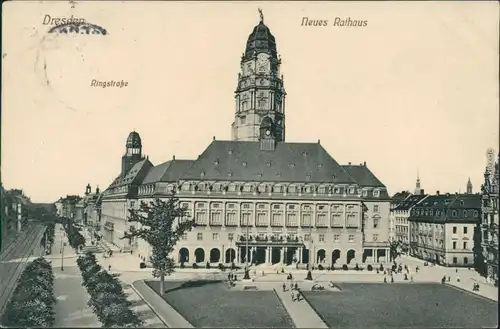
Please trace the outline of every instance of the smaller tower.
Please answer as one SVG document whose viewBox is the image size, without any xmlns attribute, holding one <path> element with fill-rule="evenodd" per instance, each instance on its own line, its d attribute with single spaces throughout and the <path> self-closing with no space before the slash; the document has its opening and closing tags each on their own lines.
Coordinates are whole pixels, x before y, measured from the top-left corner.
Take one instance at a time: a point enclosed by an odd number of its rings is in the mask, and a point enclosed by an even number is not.
<svg viewBox="0 0 500 329">
<path fill-rule="evenodd" d="M 419 176 L 419 172 L 417 170 L 416 188 L 415 186 L 414 194 L 417 195 L 423 195 L 423 191 L 424 192 L 421 188 L 421 184 Z"/>
<path fill-rule="evenodd" d="M 143 159 L 142 154 L 142 142 L 140 137 L 137 132 L 133 131 L 129 135 L 126 142 L 126 149 L 125 153 L 122 157 L 122 164 L 121 177 L 125 176 L 135 164 Z"/>
<path fill-rule="evenodd" d="M 87 195 L 91 194 L 91 186 L 89 183 L 86 187 L 86 190 L 85 195 Z"/>
<path fill-rule="evenodd" d="M 473 194 L 473 188 L 470 178 L 470 176 L 467 183 L 466 191 L 468 191 L 465 193 L 469 194 Z"/>
<path fill-rule="evenodd" d="M 96 195 L 99 195 L 100 191 L 99 187 L 97 184 L 96 190 L 95 194 L 96 192 Z"/>
</svg>

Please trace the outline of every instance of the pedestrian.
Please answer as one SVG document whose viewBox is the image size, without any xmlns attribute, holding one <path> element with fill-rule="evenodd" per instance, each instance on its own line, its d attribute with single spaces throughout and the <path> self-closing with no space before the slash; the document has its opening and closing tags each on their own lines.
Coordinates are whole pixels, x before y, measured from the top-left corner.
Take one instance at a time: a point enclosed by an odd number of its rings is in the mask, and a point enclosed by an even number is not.
<svg viewBox="0 0 500 329">
<path fill-rule="evenodd" d="M 384 283 L 387 283 L 387 279 L 384 275 Z"/>
<path fill-rule="evenodd" d="M 231 281 L 231 273 L 229 273 L 228 276 L 228 281 Z"/>
<path fill-rule="evenodd" d="M 282 284 L 283 292 L 286 292 L 286 284 L 284 283 Z"/>
<path fill-rule="evenodd" d="M 108 266 L 108 271 L 111 271 L 111 265 Z"/>
<path fill-rule="evenodd" d="M 295 302 L 295 293 L 293 289 L 291 292 L 292 303 L 293 302 Z"/>
<path fill-rule="evenodd" d="M 391 283 L 394 283 L 394 278 L 395 277 L 391 276 Z"/>
<path fill-rule="evenodd" d="M 294 286 L 295 290 L 298 290 L 298 285 L 296 282 Z"/>
<path fill-rule="evenodd" d="M 292 291 L 294 286 L 292 280 L 290 283 L 290 288 Z"/>
</svg>

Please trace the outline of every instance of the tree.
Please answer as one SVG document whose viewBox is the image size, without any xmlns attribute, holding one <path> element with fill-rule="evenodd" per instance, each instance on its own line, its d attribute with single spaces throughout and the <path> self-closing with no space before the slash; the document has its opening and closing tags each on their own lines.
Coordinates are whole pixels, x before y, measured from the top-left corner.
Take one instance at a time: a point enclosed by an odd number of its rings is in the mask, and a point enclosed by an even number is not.
<svg viewBox="0 0 500 329">
<path fill-rule="evenodd" d="M 164 283 L 165 277 L 171 274 L 174 270 L 175 263 L 171 255 L 177 242 L 182 236 L 186 232 L 190 231 L 195 225 L 194 220 L 186 217 L 186 209 L 180 207 L 178 198 L 172 193 L 166 202 L 158 198 L 149 203 L 141 202 L 139 209 L 129 209 L 129 222 L 138 223 L 140 224 L 139 228 L 130 227 L 130 231 L 126 232 L 122 239 L 140 238 L 148 243 L 152 248 L 152 254 L 151 261 L 153 268 L 153 276 L 160 279 L 160 293 L 163 297 L 164 291 Z"/>
</svg>

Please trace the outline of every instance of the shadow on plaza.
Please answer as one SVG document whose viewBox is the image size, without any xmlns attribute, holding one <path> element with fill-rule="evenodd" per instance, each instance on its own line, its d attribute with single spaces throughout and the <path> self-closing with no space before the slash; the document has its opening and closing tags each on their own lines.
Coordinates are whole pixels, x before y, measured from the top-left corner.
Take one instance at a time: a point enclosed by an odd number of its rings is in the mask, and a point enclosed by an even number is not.
<svg viewBox="0 0 500 329">
<path fill-rule="evenodd" d="M 167 288 L 164 292 L 166 294 L 179 290 L 190 288 L 196 288 L 208 285 L 219 284 L 224 282 L 221 280 L 211 280 L 201 279 L 197 279 L 195 280 L 190 280 L 182 283 L 176 286 Z M 157 281 L 157 284 L 159 284 L 159 281 Z"/>
</svg>

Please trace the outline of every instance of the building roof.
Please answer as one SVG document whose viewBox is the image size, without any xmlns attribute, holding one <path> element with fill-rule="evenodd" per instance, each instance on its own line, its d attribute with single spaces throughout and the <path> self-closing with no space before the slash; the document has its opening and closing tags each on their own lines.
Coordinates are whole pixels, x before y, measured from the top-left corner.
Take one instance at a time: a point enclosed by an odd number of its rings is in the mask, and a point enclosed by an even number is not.
<svg viewBox="0 0 500 329">
<path fill-rule="evenodd" d="M 274 37 L 271 33 L 270 29 L 264 24 L 262 19 L 257 26 L 255 26 L 252 32 L 248 38 L 244 55 L 244 58 L 247 59 L 259 53 L 264 52 L 270 55 L 272 58 L 277 59 L 277 51 L 276 42 Z"/>
<path fill-rule="evenodd" d="M 404 199 L 399 201 L 397 205 L 393 208 L 393 210 L 400 211 L 405 211 L 410 209 L 418 204 L 424 200 L 428 195 L 409 195 Z"/>
<path fill-rule="evenodd" d="M 409 220 L 414 221 L 421 222 L 444 223 L 448 222 L 453 223 L 471 223 L 479 220 L 479 213 L 481 209 L 481 195 L 477 194 L 460 194 L 449 194 L 431 195 L 426 198 L 413 207 Z"/>
<path fill-rule="evenodd" d="M 365 187 L 385 187 L 385 185 L 370 171 L 366 165 L 352 165 L 342 165 L 342 168 L 348 172 L 351 177 L 355 180 L 358 185 Z"/>
<path fill-rule="evenodd" d="M 141 148 L 142 146 L 142 142 L 140 136 L 137 132 L 134 131 L 129 134 L 129 135 L 126 142 L 126 147 L 129 148 Z"/>
<path fill-rule="evenodd" d="M 183 180 L 193 179 L 216 180 L 290 182 L 313 182 L 317 183 L 328 182 L 351 184 L 356 184 L 354 180 L 327 152 L 319 143 L 287 143 L 277 142 L 274 151 L 264 151 L 260 149 L 260 142 L 238 141 L 213 141 L 207 148 L 182 176 Z"/>
<path fill-rule="evenodd" d="M 139 185 L 146 176 L 149 171 L 153 166 L 151 162 L 147 159 L 143 159 L 135 164 L 123 177 L 119 176 L 112 182 L 108 188 L 112 188 L 125 185 Z"/>
<path fill-rule="evenodd" d="M 178 180 L 182 175 L 194 162 L 193 160 L 177 160 L 173 159 L 175 160 L 168 161 L 152 168 L 150 170 L 146 176 L 142 184 L 147 184 L 157 182 L 173 182 Z"/>
</svg>

